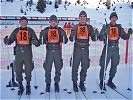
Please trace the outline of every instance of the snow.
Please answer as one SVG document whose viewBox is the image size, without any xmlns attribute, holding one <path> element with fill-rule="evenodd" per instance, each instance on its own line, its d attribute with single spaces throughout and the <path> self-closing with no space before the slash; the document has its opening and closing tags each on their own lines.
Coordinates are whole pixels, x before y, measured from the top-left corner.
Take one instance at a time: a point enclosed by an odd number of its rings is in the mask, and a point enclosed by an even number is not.
<svg viewBox="0 0 133 100">
<path fill-rule="evenodd" d="M 109 16 L 115 6 L 119 18 L 117 22 L 122 24 L 123 27 L 126 28 L 132 27 L 133 22 L 132 18 L 133 14 L 131 7 L 126 2 L 129 0 L 112 0 L 111 2 L 115 1 L 117 3 L 109 10 L 107 10 L 104 5 L 99 5 L 99 10 L 95 10 L 98 5 L 98 1 L 100 0 L 89 0 L 89 5 L 85 5 L 84 7 L 79 5 L 75 6 L 74 4 L 76 0 L 69 0 L 72 4 L 69 6 L 67 6 L 67 10 L 64 9 L 64 1 L 63 4 L 57 9 L 57 13 L 53 6 L 55 5 L 48 5 L 46 11 L 42 14 L 36 11 L 34 11 L 35 7 L 35 4 L 32 8 L 31 12 L 27 10 L 27 15 L 25 16 L 31 16 L 48 17 L 53 14 L 57 15 L 59 17 L 78 17 L 78 15 L 81 10 L 85 10 L 86 11 L 88 16 L 91 20 L 90 19 L 90 24 L 100 29 L 105 22 L 103 18 L 107 18 L 108 23 L 109 21 Z M 3 100 L 11 99 L 14 100 L 18 98 L 17 93 L 17 87 L 13 87 L 16 89 L 12 91 L 11 90 L 12 87 L 6 87 L 11 78 L 11 69 L 7 70 L 6 67 L 8 65 L 14 60 L 13 52 L 12 47 L 13 49 L 14 44 L 10 46 L 5 46 L 2 41 L 3 41 L 3 37 L 8 34 L 9 35 L 12 30 L 17 26 L 13 25 L 12 26 L 12 27 L 6 29 L 5 27 L 5 30 L 2 24 L 0 27 L 1 38 L 0 36 L 0 44 L 1 48 L 0 53 L 1 57 L 0 58 L 1 62 L 0 73 L 0 99 Z M 119 91 L 129 98 L 130 100 L 133 99 L 133 93 L 132 91 L 128 91 L 127 88 L 129 88 L 133 89 L 132 83 L 133 79 L 132 77 L 133 67 L 132 69 L 133 63 L 133 43 L 132 36 L 129 42 L 129 60 L 128 65 L 124 64 L 125 48 L 126 46 L 124 41 L 120 39 L 120 57 L 121 57 L 116 76 L 115 75 L 114 81 Z M 96 82 L 97 79 L 99 79 L 99 59 L 103 45 L 100 41 L 93 43 L 91 40 L 90 45 L 90 51 L 91 65 L 89 69 L 88 69 L 86 82 L 85 86 L 87 87 L 87 95 L 92 99 L 98 99 L 100 100 L 107 99 L 103 93 L 102 95 L 101 92 Z M 41 91 L 45 93 L 45 73 L 43 68 L 42 67 L 43 62 L 45 58 L 45 50 L 44 46 L 41 46 L 37 48 L 33 46 L 33 58 L 35 62 L 35 70 L 33 70 L 32 75 L 31 88 L 32 92 L 30 96 L 31 100 L 41 100 L 45 99 L 45 94 L 40 95 Z M 63 46 L 63 57 L 64 65 L 62 71 L 60 86 L 60 98 L 63 99 L 69 100 L 70 99 L 76 99 L 75 93 L 74 93 L 72 88 L 71 73 L 71 69 L 69 66 L 69 61 L 72 53 L 73 47 L 73 43 L 68 42 L 68 44 L 64 45 Z M 26 10 L 25 5 L 27 0 L 22 1 L 18 0 L 14 0 L 16 1 L 14 3 L 6 2 L 0 3 L 1 7 L 0 14 L 1 12 L 1 16 L 20 16 L 24 15 L 20 12 L 21 5 Z M 109 98 L 108 99 L 117 99 L 124 100 L 125 98 L 120 95 L 109 88 L 107 88 L 107 94 Z M 55 70 L 53 66 L 52 73 L 52 81 L 51 88 L 50 99 L 55 99 L 54 84 L 54 78 Z M 85 96 L 83 95 L 81 91 L 80 90 L 78 94 L 81 99 L 85 99 Z M 34 28 L 38 36 L 38 34 L 41 30 L 40 26 L 36 26 L 39 28 Z M 109 63 L 107 71 L 106 83 L 107 82 L 110 65 Z M 26 96 L 25 91 L 21 99 L 26 99 Z M 25 79 L 23 82 L 24 86 L 26 85 Z M 36 84 L 38 87 L 36 90 L 34 87 Z M 93 91 L 97 91 L 99 93 L 93 93 Z M 33 0 L 36 4 L 37 0 Z M 65 92 L 64 89 L 68 89 Z M 71 94 L 67 93 L 71 91 Z M 6 0 L 1 0 L 4 1 Z M 34 26 L 29 26 L 32 27 Z M 80 68 L 79 71 L 80 73 Z"/>
<path fill-rule="evenodd" d="M 25 1 L 21 1 L 17 0 L 13 3 L 8 2 L 4 3 L 4 0 L 3 1 L 1 4 L 1 12 L 0 12 L 2 16 L 7 16 L 11 15 L 14 16 L 23 15 L 25 14 L 20 12 L 21 5 L 23 9 L 28 14 L 25 16 L 40 16 L 44 17 L 49 16 L 52 14 L 54 14 L 58 16 L 59 17 L 78 17 L 78 15 L 81 10 L 85 10 L 87 12 L 88 18 L 89 18 L 93 21 L 90 22 L 96 22 L 90 24 L 95 25 L 101 26 L 105 23 L 104 18 L 106 18 L 109 23 L 109 16 L 111 12 L 112 12 L 114 7 L 116 7 L 116 11 L 118 14 L 119 20 L 118 18 L 118 23 L 121 23 L 123 27 L 132 27 L 133 20 L 132 19 L 132 15 L 133 13 L 131 8 L 129 4 L 125 2 L 129 1 L 127 0 L 112 0 L 112 2 L 115 1 L 115 5 L 112 6 L 110 10 L 107 10 L 105 6 L 102 5 L 98 5 L 99 1 L 100 0 L 86 0 L 90 3 L 87 5 L 87 4 L 83 6 L 79 5 L 75 5 L 76 0 L 72 0 L 71 3 L 71 5 L 67 6 L 67 10 L 65 10 L 64 6 L 64 2 L 62 2 L 62 5 L 59 5 L 59 7 L 56 12 L 56 9 L 54 7 L 54 3 L 53 1 L 52 5 L 47 5 L 46 11 L 44 13 L 40 13 L 36 11 L 36 5 L 31 6 L 31 12 L 28 7 L 26 9 L 25 5 L 26 3 Z M 97 10 L 95 9 L 99 6 L 99 9 Z M 36 1 L 34 1 L 35 4 L 38 2 Z M 11 10 L 6 10 L 6 9 L 10 9 Z M 122 18 L 126 18 L 125 20 Z M 82 3 L 83 0 L 81 0 Z M 122 7 L 122 8 L 119 7 L 123 6 Z M 29 11 L 26 11 L 27 9 Z M 63 1 L 64 1 L 65 0 L 61 0 Z M 128 18 L 126 17 L 129 16 Z M 54 0 L 50 0 L 52 1 Z M 67 0 L 69 1 L 71 0 Z"/>
<path fill-rule="evenodd" d="M 98 78 L 99 71 L 99 67 L 97 66 L 91 66 L 88 71 L 88 75 L 85 84 L 87 88 L 87 95 L 92 99 L 106 99 L 105 95 L 101 93 L 97 84 L 96 81 Z M 44 94 L 40 95 L 41 92 L 43 92 L 45 93 L 45 86 L 44 69 L 42 68 L 38 69 L 36 69 L 32 72 L 33 78 L 32 76 L 31 87 L 32 92 L 30 98 L 33 100 L 35 99 L 40 100 L 45 98 L 45 94 Z M 129 71 L 128 71 L 130 67 L 129 66 L 127 67 L 124 65 L 119 65 L 118 73 L 117 73 L 115 78 L 114 81 L 118 89 L 122 93 L 130 99 L 132 99 L 132 92 L 131 92 L 125 89 L 130 88 L 132 88 L 131 85 L 132 82 L 130 82 L 130 85 L 128 85 L 129 81 L 128 77 L 132 78 L 132 75 L 129 76 Z M 76 99 L 75 95 L 72 89 L 71 72 L 71 68 L 68 66 L 64 66 L 62 70 L 62 72 L 60 84 L 60 99 L 67 99 L 65 100 L 72 99 Z M 11 78 L 11 76 L 10 69 L 8 72 L 6 69 L 2 69 L 4 70 L 1 70 L 1 76 L 2 74 L 1 81 L 1 98 L 2 100 L 6 99 L 10 99 L 14 100 L 18 98 L 17 95 L 17 89 L 18 88 L 14 87 L 16 89 L 11 91 L 12 86 L 7 88 L 6 86 Z M 111 99 L 126 99 L 112 90 L 108 88 L 107 89 L 107 94 L 110 100 Z M 54 76 L 54 68 L 53 66 L 52 75 L 52 81 L 51 86 L 50 99 L 55 99 L 54 84 L 54 80 L 53 82 Z M 79 93 L 79 94 L 82 99 L 86 99 L 85 98 L 80 90 Z M 25 91 L 22 97 L 24 99 L 26 98 Z M 109 69 L 107 71 L 107 78 L 108 80 L 108 75 Z M 34 86 L 38 86 L 37 90 L 36 88 L 35 90 Z M 24 86 L 26 85 L 25 81 L 23 81 Z M 97 91 L 97 93 L 93 93 L 93 91 Z M 67 89 L 67 91 L 64 91 L 64 89 Z M 71 92 L 71 94 L 70 94 L 66 92 Z M 36 83 L 35 80 L 35 76 L 36 78 Z M 119 78 L 121 77 L 122 79 Z"/>
</svg>

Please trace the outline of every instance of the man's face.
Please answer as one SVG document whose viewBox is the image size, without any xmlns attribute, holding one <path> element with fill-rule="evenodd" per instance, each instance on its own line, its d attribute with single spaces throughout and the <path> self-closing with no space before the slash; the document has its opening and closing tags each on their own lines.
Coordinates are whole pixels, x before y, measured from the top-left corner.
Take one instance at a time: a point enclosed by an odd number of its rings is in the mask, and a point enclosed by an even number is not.
<svg viewBox="0 0 133 100">
<path fill-rule="evenodd" d="M 84 15 L 80 15 L 79 20 L 80 24 L 85 24 L 86 22 L 86 16 Z"/>
<path fill-rule="evenodd" d="M 53 28 L 54 27 L 57 25 L 57 21 L 53 20 L 51 22 L 50 20 L 50 24 Z"/>
<path fill-rule="evenodd" d="M 110 21 L 111 19 L 111 24 L 114 25 L 116 24 L 117 18 L 118 17 L 115 16 L 111 17 Z"/>
<path fill-rule="evenodd" d="M 20 23 L 20 26 L 23 28 L 27 27 L 28 22 L 26 20 L 22 20 Z"/>
</svg>

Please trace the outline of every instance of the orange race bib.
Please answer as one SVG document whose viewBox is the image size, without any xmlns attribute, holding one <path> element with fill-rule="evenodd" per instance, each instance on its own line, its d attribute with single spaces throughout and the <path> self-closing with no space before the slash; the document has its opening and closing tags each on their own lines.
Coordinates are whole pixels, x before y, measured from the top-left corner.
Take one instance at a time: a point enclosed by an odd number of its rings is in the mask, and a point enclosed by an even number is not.
<svg viewBox="0 0 133 100">
<path fill-rule="evenodd" d="M 77 39 L 88 39 L 88 30 L 87 26 L 78 26 L 77 37 Z"/>
<path fill-rule="evenodd" d="M 59 42 L 59 34 L 57 29 L 49 29 L 48 34 L 48 42 L 50 43 L 54 43 Z"/>
<path fill-rule="evenodd" d="M 19 30 L 17 36 L 17 44 L 29 44 L 29 41 L 28 30 Z"/>
<path fill-rule="evenodd" d="M 118 27 L 110 27 L 110 29 L 109 40 L 117 40 L 119 38 Z"/>
</svg>

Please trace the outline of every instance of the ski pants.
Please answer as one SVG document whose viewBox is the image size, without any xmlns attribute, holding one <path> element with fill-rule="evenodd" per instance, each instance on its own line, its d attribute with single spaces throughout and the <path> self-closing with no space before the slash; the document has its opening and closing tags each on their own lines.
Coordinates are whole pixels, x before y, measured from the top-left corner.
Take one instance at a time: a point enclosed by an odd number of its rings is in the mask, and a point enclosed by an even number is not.
<svg viewBox="0 0 133 100">
<path fill-rule="evenodd" d="M 109 73 L 109 77 L 110 77 L 114 78 L 117 71 L 117 66 L 119 63 L 120 56 L 119 55 L 119 47 L 117 46 L 109 46 L 107 52 L 106 65 L 105 72 L 106 70 L 108 65 L 110 60 L 111 60 L 111 67 Z M 105 61 L 106 47 L 106 45 L 104 45 L 104 47 L 102 51 L 102 54 L 100 58 L 100 64 L 99 65 L 101 66 L 100 73 L 99 78 L 100 76 L 100 80 L 104 80 L 103 77 L 104 77 L 104 73 Z"/>
<path fill-rule="evenodd" d="M 81 48 L 83 47 L 74 46 L 74 48 L 72 60 L 72 80 L 73 82 L 77 82 L 78 80 L 78 71 L 80 63 L 81 61 L 81 66 L 80 77 L 80 81 L 84 82 L 86 80 L 87 72 L 88 67 L 89 69 L 90 63 L 89 55 L 89 51 L 88 47 L 85 47 Z"/>
<path fill-rule="evenodd" d="M 14 65 L 16 73 L 16 79 L 18 82 L 22 82 L 23 81 L 23 77 L 22 74 L 24 70 L 26 77 L 25 78 L 27 82 L 30 82 L 31 80 L 31 73 L 33 69 L 32 54 L 32 52 L 31 47 L 17 47 L 16 50 L 15 60 Z M 25 67 L 23 69 L 23 65 L 24 63 Z"/>
<path fill-rule="evenodd" d="M 55 74 L 54 81 L 58 83 L 60 80 L 61 72 L 62 66 L 63 68 L 63 63 L 61 53 L 61 49 L 56 49 L 54 50 L 47 50 L 46 53 L 46 59 L 43 65 L 45 72 L 45 80 L 46 84 L 50 84 L 51 82 L 51 75 L 52 65 L 54 61 L 55 69 Z"/>
</svg>

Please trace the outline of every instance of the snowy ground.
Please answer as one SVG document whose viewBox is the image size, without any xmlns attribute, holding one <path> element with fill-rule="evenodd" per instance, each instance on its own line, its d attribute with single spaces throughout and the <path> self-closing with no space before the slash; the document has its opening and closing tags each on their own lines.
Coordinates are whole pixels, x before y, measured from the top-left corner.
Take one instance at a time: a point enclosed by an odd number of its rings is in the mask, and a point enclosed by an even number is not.
<svg viewBox="0 0 133 100">
<path fill-rule="evenodd" d="M 48 17 L 53 14 L 57 15 L 59 17 L 78 17 L 78 15 L 81 10 L 85 10 L 87 12 L 88 16 L 90 19 L 90 24 L 97 28 L 101 29 L 102 25 L 105 23 L 104 18 L 107 18 L 107 22 L 109 22 L 109 16 L 111 12 L 112 12 L 114 8 L 117 13 L 119 17 L 118 19 L 118 23 L 121 23 L 124 28 L 128 28 L 132 27 L 133 28 L 132 24 L 133 22 L 132 17 L 133 13 L 131 8 L 128 3 L 124 3 L 128 1 L 127 0 L 112 0 L 112 2 L 115 1 L 116 4 L 113 5 L 110 10 L 107 10 L 104 5 L 98 5 L 98 0 L 91 0 L 91 2 L 94 1 L 93 6 L 89 1 L 89 5 L 85 5 L 84 7 L 79 5 L 75 6 L 74 3 L 77 0 L 71 0 L 74 1 L 71 6 L 67 6 L 67 10 L 64 9 L 64 2 L 57 10 L 57 12 L 54 8 L 54 2 L 51 6 L 49 5 L 48 4 L 46 12 L 41 14 L 35 10 L 34 12 L 35 7 L 35 4 L 32 8 L 32 12 L 28 11 L 26 16 L 41 16 L 45 17 L 48 16 Z M 13 52 L 13 48 L 12 50 L 14 44 L 10 46 L 6 46 L 3 44 L 3 40 L 4 36 L 9 35 L 14 28 L 16 28 L 16 26 L 11 26 L 12 29 L 2 29 L 5 28 L 5 25 L 2 26 L 0 26 L 0 80 L 0 100 L 14 100 L 18 98 L 17 93 L 17 88 L 14 89 L 16 90 L 11 91 L 12 87 L 8 87 L 8 89 L 6 86 L 11 78 L 11 70 L 7 70 L 6 67 L 11 62 L 14 60 Z M 86 80 L 86 84 L 87 89 L 86 93 L 89 98 L 92 99 L 97 99 L 101 100 L 106 99 L 120 99 L 118 100 L 127 99 L 112 90 L 108 88 L 106 94 L 107 94 L 107 98 L 103 93 L 102 95 L 96 82 L 97 79 L 99 79 L 98 74 L 99 76 L 99 69 L 98 62 L 99 64 L 99 59 L 103 45 L 100 41 L 95 42 L 97 43 L 91 42 L 90 45 L 90 51 L 91 65 L 89 69 L 88 70 L 88 75 Z M 132 42 L 133 35 L 129 42 L 129 55 L 128 63 L 130 63 L 126 65 L 124 64 L 125 54 L 126 42 L 122 40 L 118 41 L 120 42 L 120 64 L 118 67 L 118 71 L 114 80 L 114 82 L 121 93 L 125 95 L 128 99 L 132 100 L 133 98 L 133 93 L 132 91 L 128 91 L 127 88 L 129 88 L 133 89 L 132 83 L 133 79 L 132 74 L 133 76 L 133 40 Z M 33 46 L 33 58 L 35 62 L 35 69 L 32 74 L 31 89 L 32 91 L 31 96 L 31 100 L 38 100 L 45 99 L 45 94 L 40 95 L 41 91 L 45 93 L 45 73 L 43 68 L 41 67 L 45 57 L 45 50 L 44 46 L 41 46 L 37 48 Z M 69 44 L 63 45 L 63 52 L 64 66 L 62 70 L 61 80 L 60 85 L 60 99 L 76 99 L 75 93 L 74 93 L 72 88 L 71 73 L 71 69 L 69 66 L 69 62 L 72 52 L 73 48 L 72 43 L 67 43 Z M 22 1 L 18 0 L 14 0 L 16 1 L 13 3 L 7 3 L 3 2 L 2 4 L 0 1 L 1 8 L 0 12 L 2 17 L 3 16 L 20 16 L 24 13 L 20 13 L 20 9 L 21 5 L 26 10 L 25 5 L 27 0 Z M 53 78 L 54 76 L 54 68 L 53 66 L 52 75 L 52 81 L 51 88 L 50 99 L 55 99 L 54 84 Z M 41 31 L 40 26 L 35 25 L 30 27 L 35 27 L 35 26 L 39 29 L 35 29 L 37 36 L 40 31 Z M 82 100 L 87 98 L 83 95 L 81 91 L 79 91 L 78 95 Z M 25 91 L 21 99 L 26 99 Z M 107 76 L 106 82 L 108 78 L 109 67 L 108 65 Z M 34 88 L 37 84 L 38 88 L 36 89 Z M 99 93 L 93 93 L 93 91 L 97 91 Z M 95 9 L 99 6 L 98 10 Z M 23 83 L 25 86 L 25 81 Z M 6 0 L 1 0 L 4 1 Z M 65 89 L 66 91 L 63 90 Z"/>
<path fill-rule="evenodd" d="M 99 72 L 99 67 L 97 66 L 91 66 L 88 70 L 86 82 L 85 87 L 86 85 L 87 89 L 86 93 L 90 100 L 91 99 L 102 99 L 100 100 L 106 99 L 113 99 L 126 100 L 126 98 L 125 98 L 114 91 L 112 89 L 108 88 L 106 94 L 107 94 L 107 98 L 106 97 L 103 93 L 102 95 L 101 92 L 96 82 L 97 79 L 100 79 L 98 78 Z M 132 91 L 128 91 L 127 88 L 133 89 L 132 88 L 132 81 L 133 81 L 132 77 L 132 73 L 133 69 L 132 69 L 131 65 L 127 65 L 121 64 L 118 67 L 118 71 L 115 78 L 114 77 L 114 82 L 116 85 L 118 90 L 129 99 L 133 99 L 133 95 Z M 32 93 L 31 94 L 30 99 L 32 100 L 36 99 L 37 100 L 45 99 L 45 84 L 44 69 L 42 68 L 36 69 L 35 67 L 35 69 L 32 73 L 31 90 Z M 71 68 L 68 66 L 64 66 L 61 73 L 62 73 L 61 78 L 60 85 L 60 89 L 59 96 L 60 94 L 60 99 L 67 99 L 65 100 L 72 99 L 76 99 L 75 93 L 74 92 L 72 88 L 71 73 Z M 17 90 L 16 86 L 14 89 L 16 89 L 11 91 L 11 89 L 14 87 L 9 87 L 7 88 L 6 86 L 11 78 L 11 71 L 9 70 L 4 69 L 2 70 L 1 71 L 1 82 L 0 86 L 1 88 L 1 92 L 0 94 L 1 100 L 11 99 L 14 100 L 18 98 L 17 94 Z M 52 79 L 51 86 L 50 99 L 55 99 L 54 84 L 54 79 L 53 81 L 54 73 L 54 68 L 53 66 L 52 73 Z M 81 91 L 79 91 L 78 94 L 81 100 L 85 99 L 86 100 L 85 96 L 83 95 Z M 25 100 L 26 96 L 25 91 L 23 95 L 21 98 Z M 108 78 L 109 66 L 107 70 L 107 75 L 106 80 L 106 82 Z M 34 86 L 38 86 L 37 90 L 36 88 L 35 90 Z M 41 92 L 44 92 L 44 94 L 40 95 Z M 25 85 L 25 81 L 23 81 L 24 87 Z M 93 91 L 95 91 L 98 93 L 93 93 Z M 66 91 L 63 90 L 66 89 Z"/>
</svg>

